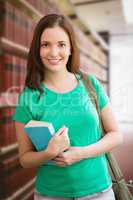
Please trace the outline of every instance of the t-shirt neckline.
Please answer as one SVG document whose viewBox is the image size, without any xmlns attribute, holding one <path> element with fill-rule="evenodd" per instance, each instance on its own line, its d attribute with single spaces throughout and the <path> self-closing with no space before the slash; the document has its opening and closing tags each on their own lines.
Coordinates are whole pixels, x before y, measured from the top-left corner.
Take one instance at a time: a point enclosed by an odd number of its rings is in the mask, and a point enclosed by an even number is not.
<svg viewBox="0 0 133 200">
<path fill-rule="evenodd" d="M 74 92 L 78 89 L 81 84 L 81 82 L 80 78 L 78 74 L 75 74 L 75 76 L 78 82 L 76 86 L 72 89 L 66 92 L 60 93 L 62 92 L 58 92 L 48 88 L 45 84 L 46 83 L 42 82 L 42 85 L 45 89 L 46 90 L 54 94 L 59 95 L 64 95 L 69 94 Z"/>
</svg>

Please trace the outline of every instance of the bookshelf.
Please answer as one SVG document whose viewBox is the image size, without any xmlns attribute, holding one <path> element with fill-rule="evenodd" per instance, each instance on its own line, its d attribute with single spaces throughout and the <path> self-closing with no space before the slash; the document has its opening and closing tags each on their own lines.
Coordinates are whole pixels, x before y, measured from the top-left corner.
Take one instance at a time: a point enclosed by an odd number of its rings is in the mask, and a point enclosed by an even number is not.
<svg viewBox="0 0 133 200">
<path fill-rule="evenodd" d="M 38 21 L 38 19 L 40 19 L 43 15 L 33 6 L 27 1 L 25 0 L 16 0 L 18 1 L 14 0 L 10 1 L 11 0 L 5 0 L 8 1 L 21 10 L 22 10 L 29 16 L 33 19 L 33 20 Z"/>
<path fill-rule="evenodd" d="M 27 57 L 27 55 L 29 51 L 29 49 L 24 46 L 23 46 L 19 44 L 15 43 L 12 41 L 6 38 L 2 37 L 0 39 L 0 50 L 2 54 L 2 51 L 10 52 L 10 53 L 22 56 L 23 57 Z"/>
<path fill-rule="evenodd" d="M 88 52 L 88 50 L 78 45 L 78 47 L 82 54 L 83 54 L 87 57 L 89 58 L 87 59 L 90 59 L 100 65 L 100 67 L 105 69 L 106 71 L 107 69 L 106 60 L 104 63 L 104 61 L 99 59 L 99 58 L 95 56 L 95 54 L 90 53 L 92 52 Z"/>
</svg>

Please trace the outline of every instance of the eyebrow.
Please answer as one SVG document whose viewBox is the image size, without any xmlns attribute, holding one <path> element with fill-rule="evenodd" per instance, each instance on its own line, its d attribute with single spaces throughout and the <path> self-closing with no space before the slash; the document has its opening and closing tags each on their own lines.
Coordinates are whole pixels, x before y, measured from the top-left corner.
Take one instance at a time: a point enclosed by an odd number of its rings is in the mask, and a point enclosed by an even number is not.
<svg viewBox="0 0 133 200">
<path fill-rule="evenodd" d="M 50 41 L 46 41 L 44 40 L 42 41 L 41 42 L 41 43 L 45 42 L 50 43 Z M 58 41 L 58 43 L 63 42 L 67 42 L 65 41 Z"/>
</svg>

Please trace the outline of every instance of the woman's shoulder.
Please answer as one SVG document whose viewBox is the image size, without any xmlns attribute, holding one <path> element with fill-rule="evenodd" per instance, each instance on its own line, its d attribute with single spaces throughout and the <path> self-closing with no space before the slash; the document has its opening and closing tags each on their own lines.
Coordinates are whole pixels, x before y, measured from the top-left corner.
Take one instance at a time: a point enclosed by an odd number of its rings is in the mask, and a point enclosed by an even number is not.
<svg viewBox="0 0 133 200">
<path fill-rule="evenodd" d="M 96 91 L 96 92 L 100 91 L 98 90 L 102 88 L 102 86 L 100 82 L 94 74 L 90 73 L 89 74 L 82 72 L 81 72 L 78 74 L 81 80 L 83 80 L 82 76 L 83 77 L 84 75 L 84 80 L 87 79 L 90 81 L 91 81 L 92 84 Z"/>
<path fill-rule="evenodd" d="M 19 96 L 20 100 L 21 98 L 26 96 L 30 94 L 33 94 L 35 92 L 33 90 L 27 87 L 24 87 L 20 93 L 19 92 Z"/>
<path fill-rule="evenodd" d="M 88 74 L 87 78 L 91 81 L 94 86 L 96 86 L 97 85 L 99 81 L 98 80 L 94 74 Z"/>
<path fill-rule="evenodd" d="M 33 89 L 26 86 L 25 86 L 21 92 L 20 91 L 20 96 L 21 96 L 28 94 L 32 94 L 30 95 L 35 94 L 39 94 L 39 89 Z"/>
<path fill-rule="evenodd" d="M 20 93 L 18 98 L 19 102 L 21 102 L 23 104 L 28 104 L 32 99 L 33 101 L 33 97 L 35 100 L 35 96 L 36 98 L 39 94 L 39 90 L 35 90 L 28 87 L 24 87 L 22 91 Z"/>
<path fill-rule="evenodd" d="M 98 80 L 94 74 L 88 73 L 90 74 L 80 71 L 77 73 L 77 77 L 80 79 L 82 79 L 83 75 L 84 76 L 89 80 L 93 83 L 91 84 L 95 84 L 93 85 L 97 84 Z"/>
</svg>

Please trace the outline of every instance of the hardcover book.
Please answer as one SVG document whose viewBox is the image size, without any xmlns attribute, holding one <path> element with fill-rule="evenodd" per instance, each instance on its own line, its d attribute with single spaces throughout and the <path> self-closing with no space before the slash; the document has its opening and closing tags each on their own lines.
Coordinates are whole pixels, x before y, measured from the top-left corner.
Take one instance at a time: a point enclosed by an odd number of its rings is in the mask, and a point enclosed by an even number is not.
<svg viewBox="0 0 133 200">
<path fill-rule="evenodd" d="M 24 130 L 29 137 L 35 147 L 37 151 L 41 151 L 46 149 L 49 142 L 52 137 L 55 133 L 54 127 L 53 127 L 52 123 L 41 121 L 31 120 L 25 125 Z M 53 164 L 51 165 L 55 164 L 54 161 L 51 160 L 46 163 L 48 164 Z"/>
</svg>

